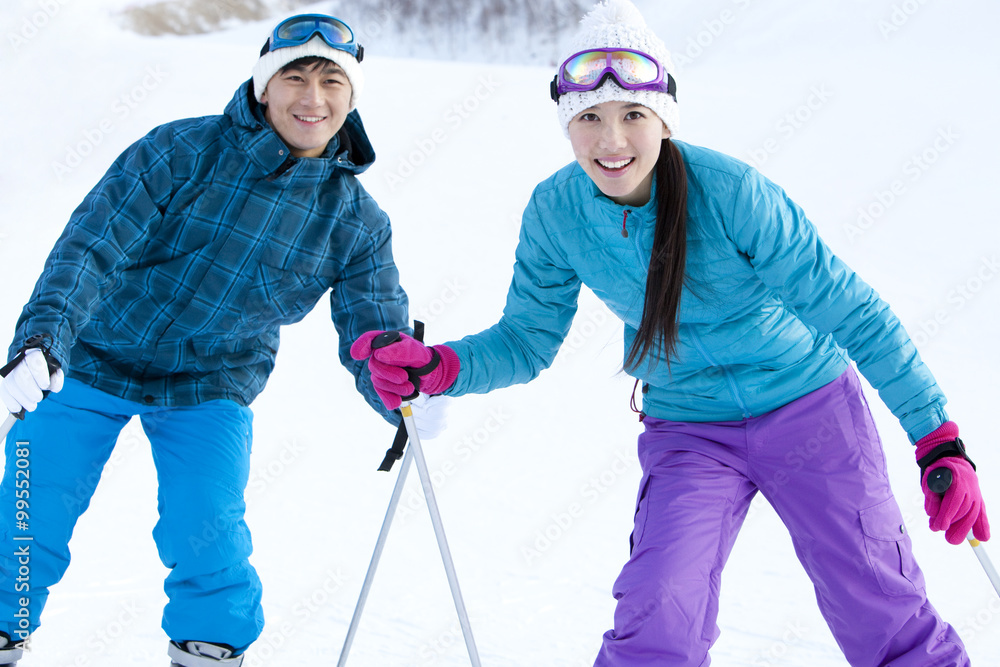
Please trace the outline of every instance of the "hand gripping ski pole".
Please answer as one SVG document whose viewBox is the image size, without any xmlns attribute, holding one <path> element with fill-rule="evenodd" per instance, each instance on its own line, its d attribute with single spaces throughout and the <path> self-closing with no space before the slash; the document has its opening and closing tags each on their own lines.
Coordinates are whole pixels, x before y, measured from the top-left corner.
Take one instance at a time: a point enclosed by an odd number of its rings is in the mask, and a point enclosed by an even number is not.
<svg viewBox="0 0 1000 667">
<path fill-rule="evenodd" d="M 0 376 L 5 377 L 23 360 L 26 352 L 30 349 L 37 348 L 43 350 L 50 375 L 60 369 L 60 364 L 48 354 L 51 343 L 51 336 L 47 334 L 41 334 L 30 337 L 24 346 L 13 359 L 0 369 Z M 16 413 L 9 413 L 0 427 L 0 443 L 4 440 L 16 421 L 24 419 L 26 410 L 22 409 Z M 43 392 L 43 398 L 51 393 L 47 390 Z"/>
<path fill-rule="evenodd" d="M 998 595 L 1000 595 L 1000 577 L 981 542 L 970 533 L 967 540 Z M 952 471 L 944 466 L 931 471 L 927 478 L 928 488 L 935 493 L 942 494 L 949 488 L 953 480 Z"/>
<path fill-rule="evenodd" d="M 375 548 L 338 662 L 338 667 L 345 666 L 389 531 L 399 502 L 411 462 L 415 461 L 446 573 L 472 666 L 481 667 L 480 661 L 452 559 L 435 497 L 431 480 L 410 405 L 415 395 L 404 398 L 400 408 L 403 418 L 398 431 L 408 435 L 410 443 L 403 456 L 397 479 Z M 372 348 L 384 347 L 399 340 L 399 332 L 387 332 L 372 341 Z M 414 338 L 422 340 L 423 323 L 415 322 Z M 385 461 L 394 461 L 396 457 L 389 451 Z M 402 439 L 397 434 L 396 443 Z M 389 470 L 385 467 L 379 469 Z"/>
</svg>

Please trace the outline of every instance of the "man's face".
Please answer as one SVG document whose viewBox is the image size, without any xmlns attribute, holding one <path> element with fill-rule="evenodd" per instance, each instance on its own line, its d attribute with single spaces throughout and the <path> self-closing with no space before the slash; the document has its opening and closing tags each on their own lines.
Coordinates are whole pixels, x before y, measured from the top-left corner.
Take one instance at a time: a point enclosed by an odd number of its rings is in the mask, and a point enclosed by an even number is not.
<svg viewBox="0 0 1000 667">
<path fill-rule="evenodd" d="M 338 65 L 326 60 L 304 67 L 293 65 L 277 73 L 271 78 L 261 99 L 265 106 L 265 118 L 288 146 L 295 157 L 317 157 L 322 155 L 328 143 L 341 128 L 348 114 L 352 90 L 348 77 Z"/>
</svg>

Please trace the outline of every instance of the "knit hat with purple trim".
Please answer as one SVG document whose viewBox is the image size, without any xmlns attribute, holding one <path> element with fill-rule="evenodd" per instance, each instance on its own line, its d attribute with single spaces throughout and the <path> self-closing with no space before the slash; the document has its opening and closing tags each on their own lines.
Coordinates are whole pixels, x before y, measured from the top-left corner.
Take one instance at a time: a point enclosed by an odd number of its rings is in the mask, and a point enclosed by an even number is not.
<svg viewBox="0 0 1000 667">
<path fill-rule="evenodd" d="M 571 45 L 572 49 L 560 62 L 580 51 L 597 48 L 624 48 L 643 52 L 657 60 L 664 69 L 664 74 L 674 74 L 675 70 L 671 57 L 664 43 L 650 30 L 638 9 L 628 0 L 605 0 L 594 7 L 581 21 L 579 30 Z M 609 79 L 595 90 L 564 93 L 558 99 L 558 119 L 567 137 L 569 122 L 581 112 L 595 105 L 609 101 L 635 102 L 649 108 L 659 116 L 673 135 L 679 132 L 679 109 L 676 101 L 670 94 L 654 91 L 634 91 L 624 89 Z"/>
</svg>

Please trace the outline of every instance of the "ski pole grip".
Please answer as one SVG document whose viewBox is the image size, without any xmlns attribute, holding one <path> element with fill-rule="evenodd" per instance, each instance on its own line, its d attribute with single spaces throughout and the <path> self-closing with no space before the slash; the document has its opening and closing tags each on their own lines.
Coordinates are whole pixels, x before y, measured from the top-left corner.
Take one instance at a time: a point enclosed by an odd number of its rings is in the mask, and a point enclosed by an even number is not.
<svg viewBox="0 0 1000 667">
<path fill-rule="evenodd" d="M 399 331 L 385 331 L 373 339 L 371 343 L 371 347 L 373 350 L 382 348 L 397 342 L 402 339 Z"/>
<path fill-rule="evenodd" d="M 47 366 L 50 375 L 54 373 L 61 368 L 61 364 L 51 356 L 49 350 L 51 343 L 51 336 L 48 334 L 37 334 L 29 338 L 19 352 L 4 366 L 0 370 L 0 376 L 5 377 L 22 361 L 24 360 L 26 352 L 31 349 L 40 349 L 43 353 Z M 23 408 L 16 413 L 10 413 L 19 420 L 23 420 L 25 416 L 25 411 Z M 43 398 L 48 396 L 50 392 L 49 390 L 42 391 Z"/>
<path fill-rule="evenodd" d="M 941 467 L 933 470 L 928 474 L 926 481 L 928 488 L 933 492 L 939 494 L 944 494 L 950 487 L 953 481 L 953 476 L 951 470 L 945 467 Z"/>
<path fill-rule="evenodd" d="M 387 472 L 391 470 L 393 463 L 403 457 L 405 445 L 408 438 L 408 432 L 405 424 L 405 420 L 401 420 L 398 426 L 396 434 L 390 449 L 386 452 L 385 456 L 378 470 Z M 371 346 L 373 350 L 385 347 L 401 340 L 401 335 L 399 331 L 386 331 L 372 340 Z M 423 342 L 424 332 L 424 323 L 418 320 L 414 321 L 413 336 L 415 340 Z M 418 396 L 418 392 L 409 397 L 402 398 L 407 401 L 412 400 Z M 415 389 L 418 387 L 419 377 L 413 382 Z M 408 369 L 408 374 L 412 381 L 414 374 Z"/>
<path fill-rule="evenodd" d="M 432 362 L 421 368 L 405 367 L 409 379 L 415 390 L 411 395 L 400 397 L 405 401 L 411 401 L 419 396 L 420 377 L 428 373 L 436 367 L 440 360 L 436 351 L 432 350 Z M 398 342 L 402 339 L 400 331 L 385 331 L 373 339 L 371 343 L 372 350 L 383 348 Z M 416 322 L 414 339 L 422 342 L 422 332 L 423 326 L 422 322 Z"/>
</svg>

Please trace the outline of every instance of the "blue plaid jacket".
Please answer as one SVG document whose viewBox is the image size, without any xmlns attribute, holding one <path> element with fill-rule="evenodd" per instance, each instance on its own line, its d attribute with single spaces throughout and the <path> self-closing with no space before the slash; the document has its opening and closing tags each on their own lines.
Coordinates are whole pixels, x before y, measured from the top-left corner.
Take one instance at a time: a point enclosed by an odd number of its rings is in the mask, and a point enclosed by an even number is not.
<svg viewBox="0 0 1000 667">
<path fill-rule="evenodd" d="M 265 120 L 246 81 L 221 115 L 182 120 L 162 125 L 127 149 L 77 208 L 49 256 L 33 292 L 18 321 L 11 356 L 34 334 L 49 333 L 53 338 L 52 351 L 69 376 L 116 396 L 151 405 L 179 406 L 226 398 L 247 406 L 263 388 L 276 360 L 280 326 L 301 320 L 328 290 L 339 341 L 339 356 L 369 404 L 385 416 L 385 408 L 375 394 L 364 364 L 350 359 L 349 346 L 362 332 L 407 327 L 407 301 L 392 257 L 390 220 L 356 179 L 376 158 L 356 110 L 321 158 L 295 159 Z"/>
</svg>

